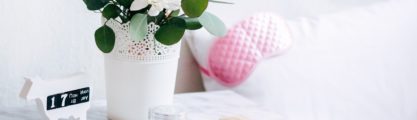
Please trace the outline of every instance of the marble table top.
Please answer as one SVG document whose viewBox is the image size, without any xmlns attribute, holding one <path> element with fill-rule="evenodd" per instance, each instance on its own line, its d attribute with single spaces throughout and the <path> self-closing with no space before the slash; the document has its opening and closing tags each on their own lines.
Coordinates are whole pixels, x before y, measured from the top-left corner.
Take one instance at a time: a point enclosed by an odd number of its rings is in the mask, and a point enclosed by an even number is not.
<svg viewBox="0 0 417 120">
<path fill-rule="evenodd" d="M 179 94 L 175 95 L 174 104 L 184 107 L 187 112 L 188 120 L 238 120 L 233 118 L 239 118 L 239 120 L 283 120 L 279 114 L 267 111 L 261 108 L 255 103 L 231 91 L 218 91 L 216 92 L 209 92 L 193 93 Z M 31 106 L 22 107 L 4 108 L 0 108 L 0 120 L 41 120 L 41 112 L 39 112 L 35 105 Z M 103 101 L 94 101 L 91 103 L 91 107 L 88 112 L 88 120 L 106 120 L 106 103 L 103 99 Z"/>
</svg>

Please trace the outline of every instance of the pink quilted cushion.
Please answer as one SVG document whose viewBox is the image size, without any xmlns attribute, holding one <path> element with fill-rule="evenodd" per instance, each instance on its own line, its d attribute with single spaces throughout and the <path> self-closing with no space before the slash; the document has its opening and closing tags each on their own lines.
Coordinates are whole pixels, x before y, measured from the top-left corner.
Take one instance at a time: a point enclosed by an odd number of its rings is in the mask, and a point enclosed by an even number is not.
<svg viewBox="0 0 417 120">
<path fill-rule="evenodd" d="M 290 47 L 291 41 L 290 34 L 285 22 L 277 16 L 267 13 L 263 13 L 251 17 L 239 23 L 229 30 L 227 34 L 223 37 L 217 38 L 209 52 L 208 68 L 201 67 L 201 70 L 207 75 L 215 79 L 220 83 L 228 87 L 233 87 L 243 82 L 252 72 L 255 68 L 257 63 L 266 58 L 278 55 Z"/>
</svg>

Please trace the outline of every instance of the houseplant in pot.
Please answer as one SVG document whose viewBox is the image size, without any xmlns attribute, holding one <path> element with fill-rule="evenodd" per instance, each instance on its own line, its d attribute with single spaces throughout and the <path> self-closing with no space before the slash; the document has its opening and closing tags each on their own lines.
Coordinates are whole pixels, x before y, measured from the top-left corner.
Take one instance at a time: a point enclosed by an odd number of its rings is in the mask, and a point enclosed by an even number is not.
<svg viewBox="0 0 417 120">
<path fill-rule="evenodd" d="M 204 11 L 210 2 L 225 3 L 220 1 L 200 0 L 83 0 L 88 9 L 102 14 L 103 20 L 103 25 L 96 30 L 94 34 L 97 47 L 104 53 L 105 59 L 105 72 L 108 109 L 108 116 L 110 119 L 143 120 L 147 119 L 148 109 L 154 106 L 168 104 L 172 103 L 177 68 L 179 56 L 180 42 L 183 35 L 186 30 L 194 30 L 204 28 L 209 32 L 216 36 L 223 36 L 226 32 L 225 26 L 220 19 L 212 14 Z"/>
</svg>

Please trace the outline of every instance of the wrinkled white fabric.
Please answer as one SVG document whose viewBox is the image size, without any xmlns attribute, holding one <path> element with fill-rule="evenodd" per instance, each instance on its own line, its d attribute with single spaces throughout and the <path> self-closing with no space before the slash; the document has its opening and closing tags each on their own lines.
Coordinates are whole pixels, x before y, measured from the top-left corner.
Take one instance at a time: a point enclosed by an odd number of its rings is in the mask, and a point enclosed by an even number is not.
<svg viewBox="0 0 417 120">
<path fill-rule="evenodd" d="M 417 1 L 411 0 L 409 1 L 385 1 L 346 9 L 336 12 L 288 20 L 288 24 L 294 37 L 294 43 L 292 48 L 282 56 L 260 62 L 256 69 L 248 79 L 239 86 L 231 89 L 271 109 L 281 113 L 289 120 L 417 120 L 417 78 Z M 189 41 L 193 53 L 200 64 L 206 64 L 207 56 L 205 48 L 212 44 L 212 36 L 206 35 L 205 31 L 197 31 L 189 35 Z M 206 91 L 228 89 L 203 75 Z"/>
</svg>

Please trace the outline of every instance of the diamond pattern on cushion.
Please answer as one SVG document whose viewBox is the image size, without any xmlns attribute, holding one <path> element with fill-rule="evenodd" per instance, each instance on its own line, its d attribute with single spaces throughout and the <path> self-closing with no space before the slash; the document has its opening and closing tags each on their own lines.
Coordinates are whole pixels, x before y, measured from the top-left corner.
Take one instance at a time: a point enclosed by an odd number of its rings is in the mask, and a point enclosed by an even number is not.
<svg viewBox="0 0 417 120">
<path fill-rule="evenodd" d="M 240 80 L 245 79 L 249 74 L 255 65 L 262 57 L 258 50 L 256 50 L 256 46 L 250 42 L 250 40 L 243 29 L 236 28 L 238 29 L 232 29 L 227 36 L 217 39 L 211 49 L 209 56 L 209 66 L 212 73 L 217 79 L 221 79 L 221 81 L 218 81 L 226 85 L 234 85 L 238 84 Z"/>
<path fill-rule="evenodd" d="M 209 76 L 215 78 L 220 83 L 226 86 L 231 87 L 235 86 L 243 82 L 252 72 L 259 61 L 268 57 L 276 55 L 289 48 L 291 41 L 290 34 L 285 22 L 275 15 L 265 13 L 253 16 L 239 23 L 229 30 L 227 34 L 223 37 L 217 38 L 210 50 L 208 64 L 209 69 L 204 69 L 209 71 Z"/>
</svg>

